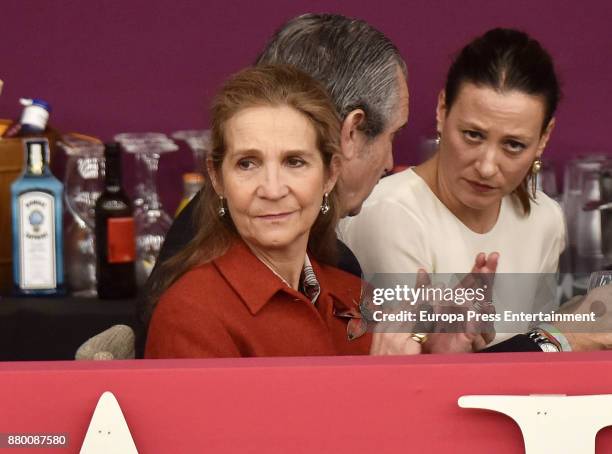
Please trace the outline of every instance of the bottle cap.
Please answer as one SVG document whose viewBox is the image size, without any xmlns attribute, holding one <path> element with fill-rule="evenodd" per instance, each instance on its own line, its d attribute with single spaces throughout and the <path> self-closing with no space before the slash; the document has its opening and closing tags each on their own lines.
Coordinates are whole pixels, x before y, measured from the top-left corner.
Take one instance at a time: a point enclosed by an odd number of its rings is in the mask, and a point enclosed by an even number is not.
<svg viewBox="0 0 612 454">
<path fill-rule="evenodd" d="M 20 101 L 24 108 L 20 121 L 21 124 L 30 126 L 37 130 L 44 131 L 46 127 L 51 109 L 49 104 L 43 100 L 39 99 L 34 99 L 22 98 Z"/>
<path fill-rule="evenodd" d="M 40 107 L 44 109 L 48 112 L 50 113 L 52 110 L 50 104 L 43 100 L 39 98 L 20 98 L 20 104 L 25 107 L 34 105 Z"/>
</svg>

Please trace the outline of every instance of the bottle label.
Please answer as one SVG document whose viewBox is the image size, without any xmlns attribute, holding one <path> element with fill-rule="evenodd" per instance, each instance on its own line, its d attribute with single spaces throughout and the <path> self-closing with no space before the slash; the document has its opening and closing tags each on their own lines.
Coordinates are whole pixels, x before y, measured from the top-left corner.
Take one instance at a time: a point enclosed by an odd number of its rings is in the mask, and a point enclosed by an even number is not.
<svg viewBox="0 0 612 454">
<path fill-rule="evenodd" d="M 57 284 L 55 229 L 55 200 L 53 196 L 47 193 L 39 191 L 32 191 L 19 195 L 18 200 L 19 213 L 18 211 L 20 243 L 20 280 L 19 284 L 22 289 L 45 289 L 56 288 Z"/>
<path fill-rule="evenodd" d="M 107 221 L 107 255 L 109 263 L 125 263 L 135 261 L 136 250 L 135 246 L 134 227 L 134 219 L 131 217 L 124 217 L 120 218 L 109 218 Z"/>
</svg>

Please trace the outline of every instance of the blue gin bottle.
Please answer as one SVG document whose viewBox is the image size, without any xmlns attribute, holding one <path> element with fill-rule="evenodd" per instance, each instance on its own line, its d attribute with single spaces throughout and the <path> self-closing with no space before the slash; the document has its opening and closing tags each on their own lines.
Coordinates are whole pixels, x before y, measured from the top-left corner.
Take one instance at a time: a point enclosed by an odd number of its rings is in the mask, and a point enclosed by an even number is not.
<svg viewBox="0 0 612 454">
<path fill-rule="evenodd" d="M 23 173 L 11 186 L 12 216 L 13 276 L 15 293 L 22 295 L 51 295 L 65 293 L 63 265 L 62 202 L 63 184 L 53 176 L 49 168 L 49 142 L 43 138 L 35 139 L 24 139 L 25 159 L 25 168 Z"/>
</svg>

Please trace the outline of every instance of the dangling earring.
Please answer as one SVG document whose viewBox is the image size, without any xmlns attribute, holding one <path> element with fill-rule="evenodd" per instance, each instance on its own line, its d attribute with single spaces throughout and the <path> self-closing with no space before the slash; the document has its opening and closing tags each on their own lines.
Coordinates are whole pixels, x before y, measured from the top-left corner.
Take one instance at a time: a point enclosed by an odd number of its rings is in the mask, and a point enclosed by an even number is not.
<svg viewBox="0 0 612 454">
<path fill-rule="evenodd" d="M 320 209 L 322 214 L 324 215 L 328 213 L 330 209 L 329 199 L 329 195 L 326 191 L 326 193 L 324 193 L 323 201 Z"/>
<path fill-rule="evenodd" d="M 542 166 L 542 162 L 540 158 L 536 158 L 533 163 L 532 165 L 531 172 L 531 190 L 533 198 L 535 199 L 536 195 L 537 183 L 537 177 L 540 171 Z"/>
<path fill-rule="evenodd" d="M 441 139 L 441 135 L 440 131 L 437 131 L 436 134 L 436 138 L 435 136 L 434 143 L 437 150 L 440 146 Z"/>
<path fill-rule="evenodd" d="M 224 217 L 226 213 L 226 210 L 224 204 L 224 200 L 223 196 L 219 196 L 219 204 L 218 213 L 219 217 Z"/>
</svg>

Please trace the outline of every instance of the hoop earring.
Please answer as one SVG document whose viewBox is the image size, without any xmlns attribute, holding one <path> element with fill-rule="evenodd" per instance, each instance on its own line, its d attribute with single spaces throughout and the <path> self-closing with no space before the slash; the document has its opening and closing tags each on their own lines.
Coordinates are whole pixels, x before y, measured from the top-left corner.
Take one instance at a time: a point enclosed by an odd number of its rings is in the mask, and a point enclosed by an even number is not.
<svg viewBox="0 0 612 454">
<path fill-rule="evenodd" d="M 542 162 L 540 158 L 536 158 L 533 163 L 531 169 L 531 189 L 532 195 L 534 199 L 536 198 L 537 182 L 537 177 L 542 167 Z"/>
<path fill-rule="evenodd" d="M 320 209 L 322 214 L 324 215 L 328 213 L 330 209 L 329 199 L 329 195 L 326 191 L 326 193 L 324 193 L 323 201 Z"/>
<path fill-rule="evenodd" d="M 226 213 L 226 210 L 224 204 L 224 200 L 223 196 L 219 196 L 219 207 L 217 211 L 219 216 L 220 217 L 224 217 Z"/>
</svg>

